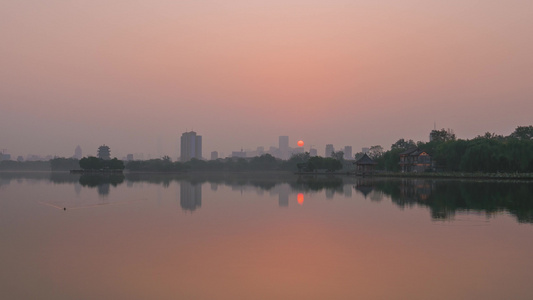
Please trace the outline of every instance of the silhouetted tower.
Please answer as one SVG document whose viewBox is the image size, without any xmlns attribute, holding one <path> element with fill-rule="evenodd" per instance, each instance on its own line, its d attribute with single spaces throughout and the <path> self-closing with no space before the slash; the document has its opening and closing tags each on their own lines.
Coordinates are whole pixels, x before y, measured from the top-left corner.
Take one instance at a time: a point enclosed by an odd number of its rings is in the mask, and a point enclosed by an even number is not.
<svg viewBox="0 0 533 300">
<path fill-rule="evenodd" d="M 333 144 L 327 144 L 325 150 L 325 157 L 331 157 L 332 153 L 336 150 L 334 150 Z"/>
<path fill-rule="evenodd" d="M 217 160 L 219 156 L 218 152 L 216 151 L 212 151 L 211 154 L 211 160 Z"/>
<path fill-rule="evenodd" d="M 77 159 L 81 159 L 82 157 L 82 150 L 80 146 L 78 145 L 75 149 L 74 153 L 73 158 Z"/>
<path fill-rule="evenodd" d="M 181 147 L 180 160 L 183 162 L 189 161 L 191 158 L 202 159 L 202 136 L 197 135 L 195 131 L 189 131 L 191 132 L 186 132 L 182 134 L 181 139 Z"/>
<path fill-rule="evenodd" d="M 98 148 L 98 152 L 97 154 L 98 158 L 105 160 L 109 160 L 111 159 L 110 154 L 110 148 L 104 144 Z"/>
<path fill-rule="evenodd" d="M 280 158 L 285 160 L 288 159 L 289 159 L 289 137 L 287 136 L 279 136 L 279 149 L 281 157 Z"/>
<path fill-rule="evenodd" d="M 353 159 L 352 150 L 352 146 L 345 146 L 344 149 L 344 159 L 349 160 Z"/>
</svg>

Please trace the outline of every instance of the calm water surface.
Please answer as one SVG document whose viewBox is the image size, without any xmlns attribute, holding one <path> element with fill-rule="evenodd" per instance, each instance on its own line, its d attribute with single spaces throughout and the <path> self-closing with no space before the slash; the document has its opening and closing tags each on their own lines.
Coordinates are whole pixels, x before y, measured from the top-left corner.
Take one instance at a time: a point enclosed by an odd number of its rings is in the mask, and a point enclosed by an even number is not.
<svg viewBox="0 0 533 300">
<path fill-rule="evenodd" d="M 84 176 L 64 174 L 5 174 L 0 175 L 0 299 L 533 299 L 531 272 L 533 265 L 533 184 L 525 182 L 361 179 L 347 177 L 327 178 L 300 177 L 293 175 L 168 175 Z"/>
</svg>

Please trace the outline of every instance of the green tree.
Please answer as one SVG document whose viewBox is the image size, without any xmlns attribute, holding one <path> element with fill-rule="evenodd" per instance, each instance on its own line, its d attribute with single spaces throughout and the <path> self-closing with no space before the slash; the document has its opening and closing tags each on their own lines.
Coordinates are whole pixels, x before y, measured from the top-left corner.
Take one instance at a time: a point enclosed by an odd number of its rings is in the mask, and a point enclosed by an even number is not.
<svg viewBox="0 0 533 300">
<path fill-rule="evenodd" d="M 391 150 L 398 149 L 406 150 L 412 148 L 416 147 L 416 145 L 414 141 L 412 140 L 406 140 L 402 138 L 398 140 L 398 141 L 391 145 Z"/>
<path fill-rule="evenodd" d="M 437 163 L 438 169 L 450 171 L 461 171 L 461 162 L 466 151 L 469 145 L 469 142 L 464 140 L 457 140 L 455 141 L 450 141 L 437 145 L 436 149 L 433 153 L 433 158 Z"/>
<path fill-rule="evenodd" d="M 342 151 L 334 151 L 331 153 L 331 157 L 337 159 L 335 160 L 339 160 L 342 163 L 344 160 L 344 152 Z"/>
<path fill-rule="evenodd" d="M 396 172 L 400 171 L 399 161 L 400 159 L 400 155 L 398 155 L 404 151 L 404 149 L 400 148 L 396 148 L 389 151 L 384 152 L 382 156 L 378 158 L 376 162 L 378 163 L 377 167 L 386 171 L 389 171 Z"/>
<path fill-rule="evenodd" d="M 171 162 L 170 160 L 160 159 L 150 159 L 152 160 L 140 161 L 129 161 L 125 166 L 127 170 L 134 171 L 139 171 L 160 172 L 181 172 L 191 167 L 180 162 Z"/>
<path fill-rule="evenodd" d="M 358 152 L 354 155 L 354 159 L 357 160 L 363 157 L 365 153 L 363 152 Z"/>
<path fill-rule="evenodd" d="M 495 133 L 486 132 L 485 134 L 481 136 L 477 136 L 476 139 L 503 139 L 503 136 L 495 134 Z"/>
<path fill-rule="evenodd" d="M 384 151 L 383 147 L 379 145 L 374 145 L 376 146 L 371 146 L 369 150 L 368 155 L 369 157 L 375 160 L 379 158 L 383 155 Z"/>
<path fill-rule="evenodd" d="M 282 170 L 297 170 L 298 168 L 298 164 L 306 164 L 310 158 L 310 156 L 309 152 L 304 152 L 306 153 L 301 153 L 293 154 L 289 160 L 283 162 L 281 166 Z"/>
<path fill-rule="evenodd" d="M 195 158 L 192 158 L 192 159 L 184 163 L 187 166 L 191 168 L 189 169 L 196 170 L 206 170 L 208 165 L 206 161 Z"/>
<path fill-rule="evenodd" d="M 514 138 L 524 140 L 532 140 L 533 138 L 533 126 L 529 125 L 531 126 L 518 126 L 515 130 L 510 136 L 512 138 Z"/>
<path fill-rule="evenodd" d="M 254 157 L 250 162 L 250 168 L 256 170 L 269 170 L 276 169 L 278 164 L 277 159 L 271 155 L 269 154 L 265 154 L 263 155 Z"/>
<path fill-rule="evenodd" d="M 327 171 L 332 172 L 342 169 L 342 162 L 334 158 L 330 157 L 331 158 L 324 158 L 323 166 L 325 167 Z"/>
<path fill-rule="evenodd" d="M 90 157 L 85 157 L 81 159 L 80 158 L 79 165 L 80 167 L 85 170 L 98 170 L 103 168 L 103 164 L 101 159 L 97 158 L 98 157 L 88 156 Z"/>
<path fill-rule="evenodd" d="M 449 130 L 442 129 L 440 130 L 432 130 L 430 134 L 430 141 L 441 142 L 451 141 L 456 140 L 456 137 L 454 133 Z"/>
<path fill-rule="evenodd" d="M 107 161 L 104 161 L 104 168 L 106 168 L 116 170 L 122 170 L 125 168 L 124 163 L 122 160 L 118 160 L 116 157 L 112 159 Z"/>
</svg>

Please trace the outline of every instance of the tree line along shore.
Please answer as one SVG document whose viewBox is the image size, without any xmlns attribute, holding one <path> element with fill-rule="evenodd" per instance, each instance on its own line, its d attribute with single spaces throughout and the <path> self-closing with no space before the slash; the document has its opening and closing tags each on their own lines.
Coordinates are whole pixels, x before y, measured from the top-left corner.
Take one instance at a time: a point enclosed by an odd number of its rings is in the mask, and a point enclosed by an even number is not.
<svg viewBox="0 0 533 300">
<path fill-rule="evenodd" d="M 457 139 L 454 134 L 444 130 L 432 130 L 429 142 L 415 142 L 413 140 L 399 139 L 386 152 L 381 145 L 372 146 L 367 154 L 375 163 L 376 175 L 399 176 L 451 177 L 492 178 L 533 178 L 533 126 L 519 126 L 508 136 L 486 133 L 471 139 Z M 342 151 L 332 153 L 331 157 L 310 156 L 308 152 L 296 154 L 287 160 L 278 159 L 269 154 L 248 158 L 231 158 L 212 160 L 204 160 L 192 159 L 186 162 L 173 161 L 168 155 L 158 159 L 125 161 L 114 159 L 102 159 L 95 157 L 87 157 L 80 159 L 57 157 L 47 161 L 27 161 L 23 162 L 7 160 L 0 161 L 0 171 L 57 171 L 82 170 L 125 170 L 131 172 L 180 172 L 203 171 L 277 171 L 297 172 L 303 169 L 313 172 L 335 173 L 349 173 L 354 171 L 353 161 L 361 157 L 363 153 L 355 154 L 354 160 L 344 160 Z M 431 155 L 432 168 L 423 173 L 413 174 L 401 173 L 399 161 L 401 153 L 415 146 Z"/>
</svg>

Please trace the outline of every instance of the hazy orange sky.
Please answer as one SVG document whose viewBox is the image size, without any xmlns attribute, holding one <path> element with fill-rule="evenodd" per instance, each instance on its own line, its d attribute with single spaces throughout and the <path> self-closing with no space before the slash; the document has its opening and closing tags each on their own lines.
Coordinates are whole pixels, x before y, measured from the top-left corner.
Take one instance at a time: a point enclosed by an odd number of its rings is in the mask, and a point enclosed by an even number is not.
<svg viewBox="0 0 533 300">
<path fill-rule="evenodd" d="M 95 155 L 98 146 L 105 143 L 111 147 L 112 156 L 122 157 L 129 153 L 150 153 L 152 158 L 167 154 L 175 159 L 179 153 L 178 141 L 182 132 L 193 129 L 203 136 L 203 156 L 215 149 L 228 155 L 235 150 L 277 145 L 279 135 L 289 135 L 292 147 L 300 138 L 323 154 L 325 144 L 332 143 L 338 149 L 350 144 L 356 153 L 362 147 L 380 144 L 387 149 L 399 138 L 426 141 L 435 121 L 438 128 L 452 128 L 459 138 L 472 138 L 487 131 L 508 136 L 518 125 L 533 125 L 533 0 L 484 1 L 464 0 L 432 1 L 425 0 L 295 1 L 170 1 L 34 1 L 0 0 L 0 148 L 13 155 L 41 154 L 72 156 L 78 143 L 86 155 Z"/>
</svg>

